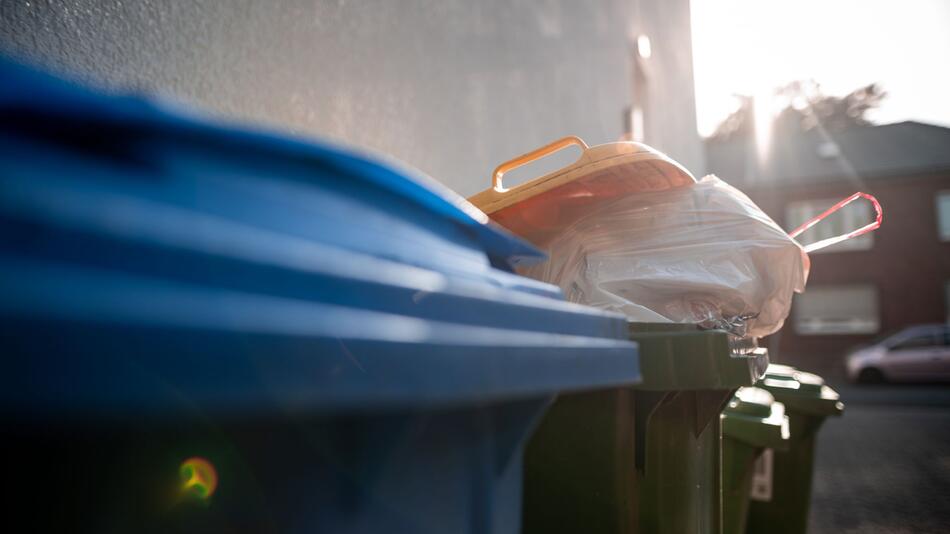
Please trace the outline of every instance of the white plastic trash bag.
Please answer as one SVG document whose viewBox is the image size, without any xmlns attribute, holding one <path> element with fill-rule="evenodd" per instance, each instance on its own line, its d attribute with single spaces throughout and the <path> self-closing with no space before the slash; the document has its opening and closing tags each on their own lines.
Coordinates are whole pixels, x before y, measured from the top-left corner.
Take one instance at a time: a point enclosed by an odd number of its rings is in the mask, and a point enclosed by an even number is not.
<svg viewBox="0 0 950 534">
<path fill-rule="evenodd" d="M 569 300 L 623 313 L 634 322 L 693 322 L 705 327 L 725 329 L 740 337 L 769 335 L 780 329 L 790 310 L 793 293 L 804 291 L 810 263 L 804 249 L 744 194 L 712 175 L 692 185 L 623 196 L 573 223 L 548 245 L 549 261 L 523 270 L 523 274 L 560 286 Z"/>
</svg>

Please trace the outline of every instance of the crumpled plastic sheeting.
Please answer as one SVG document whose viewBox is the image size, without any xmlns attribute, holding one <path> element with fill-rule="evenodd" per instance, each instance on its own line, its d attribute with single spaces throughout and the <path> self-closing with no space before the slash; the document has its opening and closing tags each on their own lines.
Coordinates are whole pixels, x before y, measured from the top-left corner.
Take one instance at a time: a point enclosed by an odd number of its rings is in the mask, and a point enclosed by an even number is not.
<svg viewBox="0 0 950 534">
<path fill-rule="evenodd" d="M 576 222 L 550 243 L 549 261 L 520 271 L 525 275 L 560 286 L 568 300 L 619 312 L 637 322 L 683 322 L 724 329 L 740 337 L 760 337 L 779 331 L 790 310 L 793 292 L 803 292 L 809 269 L 809 257 L 794 240 L 743 193 L 714 176 L 708 176 L 693 185 L 666 190 L 627 195 Z"/>
</svg>

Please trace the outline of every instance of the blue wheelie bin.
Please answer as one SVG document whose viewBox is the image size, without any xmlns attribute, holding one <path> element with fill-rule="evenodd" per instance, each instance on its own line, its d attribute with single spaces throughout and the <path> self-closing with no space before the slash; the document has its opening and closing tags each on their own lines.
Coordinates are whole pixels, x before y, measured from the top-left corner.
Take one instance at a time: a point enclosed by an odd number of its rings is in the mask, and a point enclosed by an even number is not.
<svg viewBox="0 0 950 534">
<path fill-rule="evenodd" d="M 531 246 L 488 224 L 484 215 L 447 190 L 405 170 L 342 149 L 214 124 L 177 114 L 143 99 L 101 95 L 5 61 L 0 66 L 0 322 L 5 358 L 0 380 L 0 431 L 10 453 L 5 475 L 18 489 L 3 503 L 9 517 L 41 500 L 52 513 L 32 516 L 36 531 L 105 532 L 518 532 L 520 523 L 523 448 L 537 421 L 558 393 L 630 386 L 639 382 L 637 350 L 621 317 L 565 302 L 556 288 L 516 276 L 512 264 L 541 257 Z"/>
</svg>

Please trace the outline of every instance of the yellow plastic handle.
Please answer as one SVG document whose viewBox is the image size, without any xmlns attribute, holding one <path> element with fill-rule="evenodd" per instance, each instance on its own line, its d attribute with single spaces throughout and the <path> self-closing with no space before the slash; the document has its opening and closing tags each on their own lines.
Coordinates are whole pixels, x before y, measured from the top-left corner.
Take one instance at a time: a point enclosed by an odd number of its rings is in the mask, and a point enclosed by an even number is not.
<svg viewBox="0 0 950 534">
<path fill-rule="evenodd" d="M 500 192 L 506 191 L 503 187 L 502 182 L 502 178 L 505 173 L 532 162 L 550 154 L 573 145 L 578 146 L 583 150 L 587 150 L 589 147 L 583 140 L 575 136 L 569 136 L 563 138 L 530 152 L 505 162 L 501 164 L 494 170 L 492 178 L 492 186 L 495 191 Z"/>
</svg>

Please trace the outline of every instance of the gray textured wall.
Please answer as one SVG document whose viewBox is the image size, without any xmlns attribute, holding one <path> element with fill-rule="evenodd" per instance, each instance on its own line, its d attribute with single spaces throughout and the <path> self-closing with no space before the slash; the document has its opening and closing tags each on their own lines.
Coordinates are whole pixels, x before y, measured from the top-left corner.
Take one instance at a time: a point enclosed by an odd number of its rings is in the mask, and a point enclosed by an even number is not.
<svg viewBox="0 0 950 534">
<path fill-rule="evenodd" d="M 225 116 L 257 122 L 304 135 L 327 137 L 387 153 L 411 164 L 465 195 L 484 189 L 494 164 L 564 135 L 577 134 L 592 144 L 616 140 L 622 132 L 622 110 L 632 102 L 630 35 L 648 31 L 654 43 L 651 103 L 663 106 L 652 110 L 646 139 L 694 168 L 702 167 L 702 154 L 695 128 L 690 49 L 688 0 L 542 0 L 526 2 L 491 0 L 60 0 L 0 0 L 0 51 L 108 88 L 133 88 L 162 92 Z"/>
</svg>

